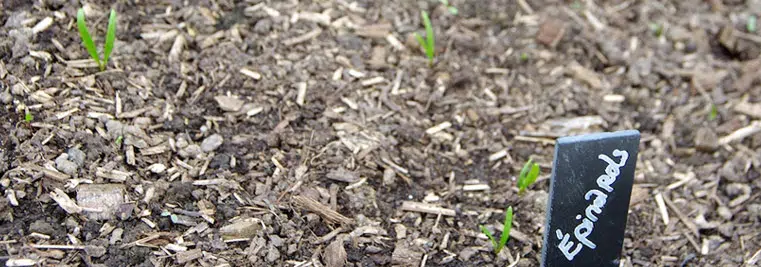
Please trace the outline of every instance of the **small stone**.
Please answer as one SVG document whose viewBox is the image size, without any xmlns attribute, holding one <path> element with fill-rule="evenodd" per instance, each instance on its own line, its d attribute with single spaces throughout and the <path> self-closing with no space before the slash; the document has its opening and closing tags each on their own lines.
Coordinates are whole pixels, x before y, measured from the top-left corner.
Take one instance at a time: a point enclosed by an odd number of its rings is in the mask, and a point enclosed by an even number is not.
<svg viewBox="0 0 761 267">
<path fill-rule="evenodd" d="M 0 93 L 0 102 L 2 102 L 4 104 L 8 104 L 12 102 L 13 98 L 11 94 L 9 92 L 5 91 L 6 92 Z"/>
<path fill-rule="evenodd" d="M 402 239 L 406 238 L 406 231 L 407 229 L 405 225 L 401 224 L 396 224 L 394 227 L 396 234 L 397 239 Z"/>
<path fill-rule="evenodd" d="M 122 240 L 122 235 L 124 231 L 122 228 L 117 228 L 112 231 L 111 236 L 109 240 L 109 244 L 112 245 L 113 245 Z"/>
<path fill-rule="evenodd" d="M 714 151 L 719 147 L 718 138 L 717 134 L 711 129 L 706 127 L 703 127 L 698 129 L 695 135 L 695 139 L 694 140 L 695 146 L 698 150 L 705 151 L 709 152 Z"/>
<path fill-rule="evenodd" d="M 241 100 L 236 97 L 220 95 L 222 96 L 219 96 L 213 97 L 219 106 L 223 111 L 234 112 L 235 112 L 239 111 L 245 102 Z"/>
<path fill-rule="evenodd" d="M 215 151 L 218 147 L 222 145 L 224 139 L 221 135 L 217 134 L 213 134 L 202 141 L 201 146 L 202 151 L 207 152 Z"/>
<path fill-rule="evenodd" d="M 471 258 L 476 254 L 478 253 L 478 250 L 472 247 L 466 247 L 460 251 L 458 256 L 462 259 L 462 260 L 467 261 Z"/>
<path fill-rule="evenodd" d="M 219 230 L 222 235 L 224 239 L 231 239 L 252 238 L 256 236 L 261 229 L 260 220 L 253 218 L 247 218 L 245 219 L 238 220 L 231 224 L 221 227 Z"/>
<path fill-rule="evenodd" d="M 724 220 L 728 220 L 727 221 L 732 219 L 733 215 L 730 209 L 725 206 L 719 206 L 717 210 L 717 212 Z"/>
<path fill-rule="evenodd" d="M 54 230 L 53 225 L 43 220 L 38 220 L 34 222 L 29 226 L 29 231 L 32 232 L 40 233 L 44 234 L 49 235 L 53 234 Z"/>
<path fill-rule="evenodd" d="M 271 32 L 272 23 L 272 19 L 265 18 L 263 19 L 258 20 L 254 26 L 254 32 L 258 33 L 259 34 L 267 34 Z"/>
<path fill-rule="evenodd" d="M 78 167 L 82 167 L 84 165 L 85 157 L 86 159 L 86 154 L 82 151 L 75 147 L 71 147 L 67 152 L 68 156 L 68 160 L 74 162 Z"/>
<path fill-rule="evenodd" d="M 182 157 L 185 158 L 194 158 L 201 154 L 203 152 L 202 151 L 201 147 L 195 144 L 191 144 L 180 150 L 178 154 Z"/>
<path fill-rule="evenodd" d="M 564 22 L 557 19 L 549 19 L 544 21 L 538 30 L 536 38 L 538 42 L 552 48 L 554 48 L 564 36 L 566 30 L 566 26 Z"/>
<path fill-rule="evenodd" d="M 57 157 L 55 161 L 56 165 L 56 169 L 68 175 L 72 175 L 72 176 L 76 174 L 78 169 L 77 164 L 68 160 L 69 156 L 65 153 L 64 153 Z"/>
<path fill-rule="evenodd" d="M 158 163 L 150 165 L 147 169 L 154 173 L 159 174 L 163 173 L 167 168 L 164 164 Z"/>
<path fill-rule="evenodd" d="M 80 207 L 85 208 L 85 213 L 90 219 L 97 220 L 104 220 L 113 219 L 117 211 L 122 204 L 124 204 L 124 195 L 125 189 L 123 184 L 82 184 L 77 187 L 77 203 Z"/>
<path fill-rule="evenodd" d="M 24 95 L 25 93 L 25 88 L 22 83 L 15 83 L 11 88 L 11 93 L 13 93 L 15 95 Z"/>
</svg>

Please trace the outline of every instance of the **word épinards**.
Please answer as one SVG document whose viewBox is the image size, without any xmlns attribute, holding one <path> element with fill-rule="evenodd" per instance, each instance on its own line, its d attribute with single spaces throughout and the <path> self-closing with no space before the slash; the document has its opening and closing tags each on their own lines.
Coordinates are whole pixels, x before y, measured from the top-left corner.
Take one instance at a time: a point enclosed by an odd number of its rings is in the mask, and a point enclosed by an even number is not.
<svg viewBox="0 0 761 267">
<path fill-rule="evenodd" d="M 583 198 L 591 203 L 586 208 L 584 212 L 585 217 L 580 214 L 576 215 L 576 219 L 581 221 L 575 228 L 573 233 L 576 243 L 572 242 L 570 233 L 565 233 L 560 229 L 556 229 L 555 235 L 560 242 L 557 247 L 570 262 L 578 254 L 584 246 L 593 250 L 598 246 L 587 237 L 594 231 L 595 222 L 599 220 L 598 215 L 601 215 L 606 204 L 608 196 L 606 193 L 613 193 L 614 190 L 613 185 L 620 174 L 620 170 L 627 162 L 629 155 L 627 151 L 615 149 L 611 154 L 615 157 L 621 160 L 617 163 L 607 155 L 603 154 L 598 155 L 598 158 L 608 164 L 604 171 L 606 173 L 599 176 L 596 181 L 598 188 L 587 191 Z"/>
</svg>

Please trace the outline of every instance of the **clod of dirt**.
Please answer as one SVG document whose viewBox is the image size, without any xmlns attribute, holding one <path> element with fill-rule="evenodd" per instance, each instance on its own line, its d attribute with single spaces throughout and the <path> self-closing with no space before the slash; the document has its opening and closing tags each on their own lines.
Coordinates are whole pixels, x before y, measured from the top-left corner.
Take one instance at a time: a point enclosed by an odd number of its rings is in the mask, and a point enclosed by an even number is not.
<svg viewBox="0 0 761 267">
<path fill-rule="evenodd" d="M 231 224 L 224 226 L 220 228 L 220 232 L 224 239 L 254 238 L 261 229 L 260 220 L 253 218 L 245 218 L 237 221 Z"/>
<path fill-rule="evenodd" d="M 12 50 L 12 58 L 19 58 L 28 54 L 29 50 L 29 41 L 33 34 L 32 30 L 29 28 L 21 28 L 19 29 L 13 29 L 8 32 L 8 36 L 14 39 L 14 44 Z"/>
<path fill-rule="evenodd" d="M 123 184 L 85 184 L 79 186 L 77 192 L 77 204 L 81 207 L 86 209 L 85 213 L 90 219 L 97 220 L 106 220 L 113 219 L 118 209 L 124 202 L 124 195 L 125 189 Z"/>
<path fill-rule="evenodd" d="M 49 235 L 53 234 L 55 229 L 54 229 L 52 224 L 43 220 L 38 220 L 34 222 L 29 226 L 29 231 L 32 232 L 45 234 Z"/>
<path fill-rule="evenodd" d="M 716 133 L 711 129 L 706 127 L 701 127 L 703 128 L 698 129 L 695 135 L 695 147 L 699 150 L 711 152 L 716 150 L 719 146 L 718 137 Z"/>
<path fill-rule="evenodd" d="M 75 163 L 78 167 L 82 167 L 84 165 L 85 157 L 86 159 L 86 154 L 82 151 L 79 149 L 75 147 L 73 147 L 68 150 L 66 154 L 68 154 L 68 160 Z"/>
<path fill-rule="evenodd" d="M 179 155 L 184 158 L 194 158 L 201 154 L 202 153 L 202 149 L 199 145 L 195 144 L 190 144 L 185 147 L 179 151 Z"/>
<path fill-rule="evenodd" d="M 270 245 L 267 252 L 266 258 L 265 258 L 267 262 L 273 262 L 277 261 L 280 257 L 281 256 L 279 250 L 273 246 L 271 245 Z"/>
<path fill-rule="evenodd" d="M 341 267 L 345 265 L 347 258 L 347 253 L 344 247 L 343 240 L 337 238 L 326 248 L 322 255 L 322 259 L 326 266 L 334 266 Z"/>
<path fill-rule="evenodd" d="M 65 153 L 63 153 L 57 157 L 55 161 L 56 165 L 56 169 L 68 175 L 75 175 L 77 172 L 78 167 L 76 163 L 69 161 L 69 155 Z"/>
<path fill-rule="evenodd" d="M 95 257 L 99 257 L 103 256 L 107 252 L 106 248 L 105 248 L 101 246 L 87 245 L 89 246 L 85 246 L 85 252 L 88 256 Z"/>
<path fill-rule="evenodd" d="M 217 134 L 214 134 L 204 139 L 201 144 L 201 150 L 205 152 L 209 152 L 214 151 L 220 146 L 221 146 L 224 140 L 224 139 L 221 135 Z"/>
<path fill-rule="evenodd" d="M 209 164 L 209 168 L 216 169 L 229 169 L 230 167 L 230 156 L 226 154 L 219 154 L 214 156 Z"/>
</svg>

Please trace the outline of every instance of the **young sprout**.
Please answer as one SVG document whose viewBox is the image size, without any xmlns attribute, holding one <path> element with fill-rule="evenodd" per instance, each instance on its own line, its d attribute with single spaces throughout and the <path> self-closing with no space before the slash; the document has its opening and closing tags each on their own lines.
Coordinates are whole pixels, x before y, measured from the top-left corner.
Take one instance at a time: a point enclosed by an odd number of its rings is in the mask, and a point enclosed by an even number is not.
<svg viewBox="0 0 761 267">
<path fill-rule="evenodd" d="M 528 61 L 529 57 L 527 53 L 526 52 L 522 52 L 520 55 L 520 60 L 523 62 Z"/>
<path fill-rule="evenodd" d="M 435 50 L 434 32 L 427 12 L 425 11 L 421 11 L 421 17 L 422 17 L 426 32 L 426 37 L 425 41 L 419 33 L 415 33 L 415 37 L 423 48 L 429 60 L 429 66 L 433 65 Z"/>
<path fill-rule="evenodd" d="M 708 119 L 710 121 L 714 120 L 718 116 L 718 112 L 717 107 L 715 104 L 712 104 Z"/>
<path fill-rule="evenodd" d="M 529 159 L 524 166 L 520 172 L 518 180 L 519 194 L 523 193 L 527 187 L 534 183 L 539 175 L 540 169 L 538 164 L 534 163 L 532 159 Z"/>
<path fill-rule="evenodd" d="M 27 123 L 31 123 L 31 122 L 33 119 L 33 115 L 28 111 L 26 111 L 24 117 L 24 121 Z"/>
<path fill-rule="evenodd" d="M 756 32 L 757 24 L 757 20 L 756 16 L 752 15 L 748 18 L 746 27 L 748 32 L 752 33 Z"/>
<path fill-rule="evenodd" d="M 120 147 L 123 140 L 123 136 L 121 135 L 119 135 L 115 140 L 115 145 L 118 147 Z"/>
<path fill-rule="evenodd" d="M 85 19 L 85 13 L 83 8 L 79 8 L 77 15 L 77 26 L 84 45 L 87 51 L 102 71 L 106 68 L 109 58 L 114 46 L 116 30 L 116 11 L 112 9 L 110 13 L 105 41 L 103 51 L 103 60 L 101 61 L 91 35 L 87 27 Z"/>
<path fill-rule="evenodd" d="M 458 13 L 458 9 L 455 7 L 450 5 L 448 0 L 440 0 L 441 4 L 448 8 L 449 13 L 453 15 L 457 15 Z"/>
<path fill-rule="evenodd" d="M 507 208 L 505 214 L 505 218 L 501 235 L 499 242 L 498 243 L 493 234 L 485 227 L 481 224 L 480 227 L 481 231 L 491 240 L 494 250 L 495 254 L 499 254 L 499 253 L 508 241 L 512 225 L 513 217 L 513 210 L 511 206 Z"/>
</svg>

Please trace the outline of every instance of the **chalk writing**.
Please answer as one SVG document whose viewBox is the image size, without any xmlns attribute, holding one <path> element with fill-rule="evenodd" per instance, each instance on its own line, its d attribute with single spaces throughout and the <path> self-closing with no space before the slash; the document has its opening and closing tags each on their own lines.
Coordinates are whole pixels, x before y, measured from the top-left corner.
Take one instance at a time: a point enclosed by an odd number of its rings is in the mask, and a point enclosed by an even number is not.
<svg viewBox="0 0 761 267">
<path fill-rule="evenodd" d="M 615 190 L 612 186 L 620 174 L 620 170 L 625 164 L 628 159 L 628 151 L 615 149 L 612 153 L 613 156 L 621 159 L 618 163 L 614 162 L 611 158 L 604 154 L 598 155 L 598 159 L 602 160 L 608 164 L 604 171 L 606 173 L 599 176 L 596 181 L 599 189 L 591 189 L 584 195 L 584 199 L 591 202 L 584 211 L 584 217 L 580 214 L 576 215 L 574 219 L 582 221 L 574 228 L 573 235 L 576 242 L 573 242 L 569 233 L 563 233 L 560 229 L 556 229 L 556 238 L 561 241 L 557 246 L 566 258 L 571 262 L 584 246 L 590 249 L 595 249 L 597 246 L 589 237 L 594 230 L 594 223 L 599 220 L 598 215 L 602 214 L 604 208 L 608 197 L 606 193 L 611 193 Z"/>
</svg>

